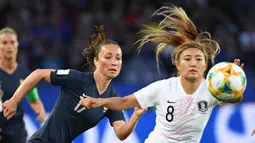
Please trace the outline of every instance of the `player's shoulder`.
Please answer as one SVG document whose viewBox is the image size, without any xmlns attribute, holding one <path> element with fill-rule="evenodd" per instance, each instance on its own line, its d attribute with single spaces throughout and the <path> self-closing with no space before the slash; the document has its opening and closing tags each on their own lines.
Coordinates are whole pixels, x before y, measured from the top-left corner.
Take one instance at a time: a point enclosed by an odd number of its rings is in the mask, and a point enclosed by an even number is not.
<svg viewBox="0 0 255 143">
<path fill-rule="evenodd" d="M 89 76 L 93 73 L 89 72 L 82 72 L 78 70 L 74 69 L 57 69 L 52 71 L 55 71 L 57 75 L 69 75 L 84 76 Z"/>
<path fill-rule="evenodd" d="M 150 84 L 151 85 L 164 85 L 170 82 L 171 82 L 171 78 L 167 78 L 169 79 L 163 79 L 157 80 Z"/>
<path fill-rule="evenodd" d="M 52 70 L 54 71 L 56 75 L 61 76 L 70 76 L 70 78 L 78 79 L 78 80 L 86 82 L 87 81 L 92 81 L 94 80 L 93 73 L 94 72 L 84 72 L 74 69 L 55 69 L 57 70 Z"/>
<path fill-rule="evenodd" d="M 169 83 L 169 84 L 173 85 L 177 84 L 177 82 L 181 79 L 178 77 L 172 77 L 168 79 Z"/>
<path fill-rule="evenodd" d="M 167 78 L 169 79 L 163 79 L 155 81 L 147 86 L 145 87 L 152 88 L 154 89 L 152 90 L 161 90 L 167 88 L 173 84 L 171 83 L 174 83 L 172 78 Z"/>
<path fill-rule="evenodd" d="M 71 69 L 70 72 L 71 72 L 77 76 L 83 79 L 85 78 L 89 80 L 93 80 L 94 78 L 93 74 L 94 76 L 93 72 L 83 72 L 75 69 Z"/>
<path fill-rule="evenodd" d="M 157 80 L 153 83 L 155 84 L 157 84 L 161 85 L 169 82 L 169 79 L 163 79 L 159 80 Z"/>
<path fill-rule="evenodd" d="M 161 86 L 172 86 L 176 84 L 179 79 L 179 77 L 171 77 L 171 78 L 159 80 L 155 82 L 157 84 Z"/>
</svg>

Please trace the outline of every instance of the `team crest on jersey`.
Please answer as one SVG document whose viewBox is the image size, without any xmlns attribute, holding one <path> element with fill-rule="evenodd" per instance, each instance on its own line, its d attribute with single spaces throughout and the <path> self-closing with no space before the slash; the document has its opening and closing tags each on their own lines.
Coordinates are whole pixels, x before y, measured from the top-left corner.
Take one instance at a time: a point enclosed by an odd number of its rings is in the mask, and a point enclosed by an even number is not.
<svg viewBox="0 0 255 143">
<path fill-rule="evenodd" d="M 199 111 L 204 113 L 205 112 L 208 110 L 208 102 L 204 100 L 200 101 L 198 103 L 198 109 Z"/>
</svg>

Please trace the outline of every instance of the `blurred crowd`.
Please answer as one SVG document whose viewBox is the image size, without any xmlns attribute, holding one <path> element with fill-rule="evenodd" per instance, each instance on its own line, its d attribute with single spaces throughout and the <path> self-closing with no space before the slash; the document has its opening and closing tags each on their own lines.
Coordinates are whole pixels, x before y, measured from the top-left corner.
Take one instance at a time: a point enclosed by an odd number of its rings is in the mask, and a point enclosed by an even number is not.
<svg viewBox="0 0 255 143">
<path fill-rule="evenodd" d="M 161 55 L 160 72 L 157 71 L 155 56 L 155 45 L 146 45 L 147 47 L 138 54 L 136 49 L 138 45 L 134 43 L 141 37 L 138 32 L 142 24 L 154 26 L 160 19 L 156 17 L 151 17 L 154 11 L 161 7 L 164 4 L 171 3 L 184 8 L 189 16 L 200 30 L 210 32 L 213 39 L 219 42 L 222 50 L 216 61 L 232 61 L 236 58 L 240 58 L 245 64 L 246 73 L 250 76 L 255 70 L 255 64 L 251 61 L 255 61 L 255 25 L 255 1 L 251 0 L 226 0 L 222 1 L 210 0 L 0 0 L 0 8 L 1 28 L 7 26 L 15 29 L 19 36 L 20 45 L 19 48 L 19 62 L 27 67 L 31 70 L 38 68 L 73 68 L 86 71 L 88 67 L 81 51 L 88 46 L 88 37 L 95 32 L 95 26 L 104 25 L 105 27 L 107 36 L 119 43 L 123 51 L 123 66 L 121 74 L 115 81 L 130 84 L 146 84 L 159 79 L 174 75 L 175 71 L 170 59 L 171 47 L 165 49 Z"/>
</svg>

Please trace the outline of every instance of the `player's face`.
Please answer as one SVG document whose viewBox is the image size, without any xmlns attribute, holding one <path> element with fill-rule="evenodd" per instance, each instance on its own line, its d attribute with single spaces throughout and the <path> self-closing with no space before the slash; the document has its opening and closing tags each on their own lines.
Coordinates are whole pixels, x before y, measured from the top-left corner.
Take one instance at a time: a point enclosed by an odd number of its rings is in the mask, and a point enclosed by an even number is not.
<svg viewBox="0 0 255 143">
<path fill-rule="evenodd" d="M 17 36 L 15 34 L 9 33 L 4 33 L 0 35 L 0 53 L 1 57 L 7 58 L 9 59 L 16 58 L 18 50 L 18 45 Z"/>
<path fill-rule="evenodd" d="M 96 68 L 96 70 L 99 70 L 101 74 L 105 75 L 107 77 L 111 78 L 111 79 L 119 75 L 122 64 L 122 53 L 121 48 L 116 45 L 112 44 L 109 44 L 102 46 L 101 50 L 99 53 L 98 58 L 95 62 Z"/>
<path fill-rule="evenodd" d="M 185 78 L 185 79 L 194 81 L 195 80 L 203 78 L 204 72 L 206 70 L 207 66 L 206 61 L 205 63 L 205 58 L 204 53 L 200 50 L 196 48 L 189 48 L 185 50 L 180 54 L 179 61 L 178 61 L 176 66 L 180 73 L 180 76 Z"/>
</svg>

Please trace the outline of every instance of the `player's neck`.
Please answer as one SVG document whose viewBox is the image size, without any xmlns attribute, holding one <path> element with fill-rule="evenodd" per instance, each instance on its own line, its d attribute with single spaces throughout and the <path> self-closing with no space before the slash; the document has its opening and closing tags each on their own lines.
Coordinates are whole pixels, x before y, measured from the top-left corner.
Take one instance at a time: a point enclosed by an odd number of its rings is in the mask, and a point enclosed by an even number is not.
<svg viewBox="0 0 255 143">
<path fill-rule="evenodd" d="M 101 74 L 95 72 L 94 75 L 94 77 L 96 84 L 97 89 L 100 95 L 105 92 L 111 81 L 111 80 L 106 78 L 106 77 Z"/>
<path fill-rule="evenodd" d="M 14 72 L 16 69 L 18 64 L 17 64 L 16 60 L 12 59 L 8 59 L 2 58 L 0 60 L 0 68 L 10 74 Z"/>
<path fill-rule="evenodd" d="M 180 81 L 183 88 L 186 94 L 191 95 L 195 92 L 200 85 L 202 80 L 203 79 L 200 79 L 195 81 L 191 81 L 186 79 L 182 77 L 180 77 Z"/>
</svg>

